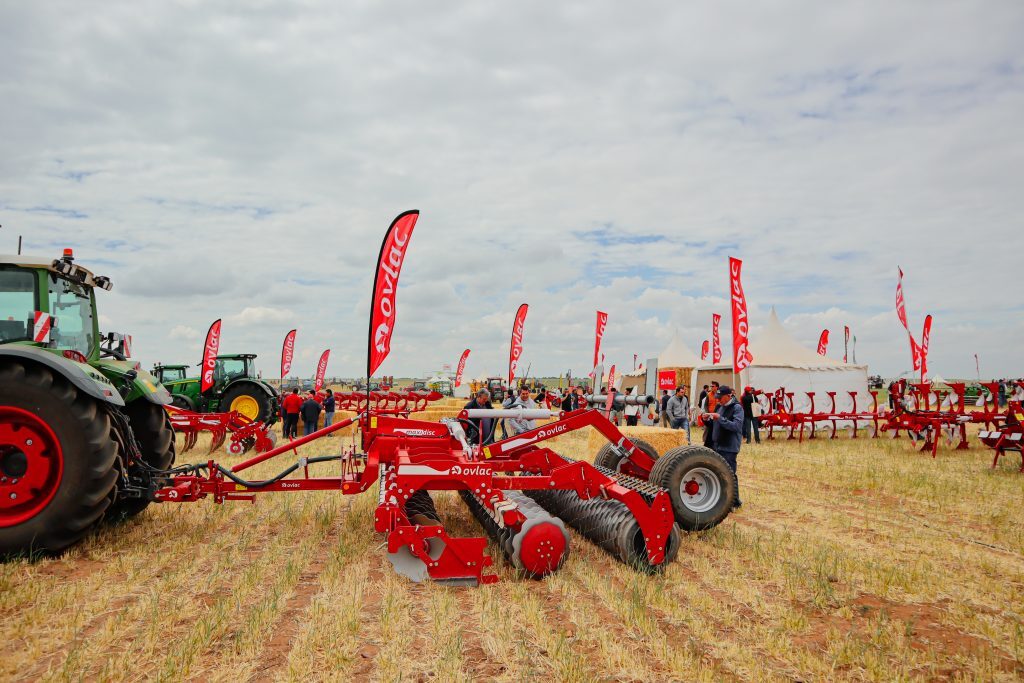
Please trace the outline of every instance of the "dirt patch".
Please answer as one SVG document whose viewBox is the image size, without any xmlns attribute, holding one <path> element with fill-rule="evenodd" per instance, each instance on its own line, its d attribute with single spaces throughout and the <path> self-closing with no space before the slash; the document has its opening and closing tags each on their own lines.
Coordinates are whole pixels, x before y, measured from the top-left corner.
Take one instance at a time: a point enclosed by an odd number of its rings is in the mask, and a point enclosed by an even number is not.
<svg viewBox="0 0 1024 683">
<path fill-rule="evenodd" d="M 898 603 L 870 594 L 862 594 L 845 604 L 853 611 L 853 617 L 847 618 L 834 611 L 809 610 L 798 604 L 794 606 L 807 617 L 809 624 L 806 633 L 794 638 L 794 644 L 821 652 L 827 648 L 828 633 L 834 629 L 848 638 L 868 639 L 881 618 L 903 623 L 905 631 L 911 640 L 910 647 L 921 652 L 940 651 L 950 658 L 969 656 L 985 658 L 994 656 L 1002 670 L 1024 673 L 1024 664 L 1015 660 L 1007 653 L 986 640 L 962 631 L 942 622 L 952 603 L 947 600 L 931 603 Z"/>
</svg>

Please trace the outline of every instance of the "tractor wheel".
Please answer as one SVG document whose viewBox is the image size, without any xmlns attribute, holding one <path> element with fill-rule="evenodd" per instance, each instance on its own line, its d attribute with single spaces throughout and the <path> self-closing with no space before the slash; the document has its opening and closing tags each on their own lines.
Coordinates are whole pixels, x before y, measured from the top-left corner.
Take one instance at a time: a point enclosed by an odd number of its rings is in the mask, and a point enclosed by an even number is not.
<svg viewBox="0 0 1024 683">
<path fill-rule="evenodd" d="M 152 467 L 162 470 L 168 469 L 173 465 L 176 455 L 175 435 L 166 411 L 162 406 L 140 399 L 126 406 L 124 410 L 139 447 L 143 460 Z M 137 515 L 149 505 L 149 500 L 142 498 L 121 498 L 116 500 L 110 511 L 110 516 L 123 518 Z"/>
<path fill-rule="evenodd" d="M 186 395 L 178 394 L 172 394 L 171 401 L 171 405 L 177 408 L 194 412 L 196 411 L 196 406 L 193 400 Z"/>
<path fill-rule="evenodd" d="M 608 443 L 601 448 L 595 458 L 594 464 L 600 466 L 616 471 L 620 471 L 624 461 L 612 448 L 612 444 Z M 655 461 L 659 460 L 659 455 L 656 449 L 647 442 L 636 438 L 629 439 L 641 450 L 650 456 Z"/>
<path fill-rule="evenodd" d="M 676 520 L 680 527 L 688 532 L 712 528 L 724 520 L 730 512 L 735 499 L 737 487 L 735 474 L 725 460 L 711 449 L 697 445 L 688 445 L 669 450 L 655 463 L 648 481 L 668 490 Z"/>
<path fill-rule="evenodd" d="M 272 395 L 258 385 L 251 382 L 241 382 L 229 387 L 225 392 L 220 402 L 220 410 L 224 412 L 235 411 L 253 421 L 267 422 L 274 416 L 273 401 Z"/>
<path fill-rule="evenodd" d="M 61 551 L 81 539 L 104 514 L 111 502 L 117 477 L 114 466 L 119 450 L 111 435 L 110 419 L 97 400 L 81 393 L 62 377 L 45 368 L 13 362 L 0 364 L 0 555 Z"/>
</svg>

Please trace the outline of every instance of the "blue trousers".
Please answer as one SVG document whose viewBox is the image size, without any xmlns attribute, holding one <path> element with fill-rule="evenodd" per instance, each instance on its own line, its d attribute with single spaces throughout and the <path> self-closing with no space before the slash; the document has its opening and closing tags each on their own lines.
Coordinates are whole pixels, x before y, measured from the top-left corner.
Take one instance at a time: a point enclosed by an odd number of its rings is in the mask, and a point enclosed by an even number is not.
<svg viewBox="0 0 1024 683">
<path fill-rule="evenodd" d="M 317 429 L 317 424 L 315 421 L 311 422 L 307 421 L 304 421 L 304 435 L 310 435 L 314 433 Z"/>
<path fill-rule="evenodd" d="M 671 420 L 671 429 L 684 429 L 686 430 L 688 442 L 691 440 L 690 422 L 688 418 L 683 418 L 679 419 L 675 419 Z"/>
<path fill-rule="evenodd" d="M 738 453 L 733 452 L 717 451 L 720 456 L 728 463 L 734 473 L 737 473 L 737 459 Z M 738 477 L 737 475 L 736 484 L 736 492 L 735 503 L 736 505 L 740 504 L 740 498 L 738 484 Z"/>
</svg>

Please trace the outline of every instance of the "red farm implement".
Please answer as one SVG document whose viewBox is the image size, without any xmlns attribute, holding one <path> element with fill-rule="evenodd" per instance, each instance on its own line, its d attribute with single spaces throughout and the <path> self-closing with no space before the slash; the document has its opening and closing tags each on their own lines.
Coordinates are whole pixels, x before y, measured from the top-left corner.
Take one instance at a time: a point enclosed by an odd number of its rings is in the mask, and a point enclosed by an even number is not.
<svg viewBox="0 0 1024 683">
<path fill-rule="evenodd" d="M 196 444 L 200 433 L 208 431 L 211 435 L 211 442 L 208 453 L 212 453 L 223 444 L 230 433 L 231 439 L 226 449 L 231 455 L 240 455 L 252 449 L 262 453 L 270 450 L 276 444 L 276 436 L 264 422 L 253 421 L 237 412 L 219 413 L 198 413 L 171 406 L 165 406 L 175 432 L 184 435 L 184 443 L 180 452 L 184 453 L 192 449 Z"/>
<path fill-rule="evenodd" d="M 947 444 L 961 450 L 969 448 L 967 425 L 972 424 L 984 425 L 978 439 L 997 450 L 993 467 L 1002 453 L 1018 450 L 1020 445 L 1019 422 L 1014 412 L 1015 401 L 1007 411 L 1000 411 L 996 399 L 997 385 L 993 383 L 982 384 L 984 391 L 977 410 L 968 411 L 965 406 L 966 384 L 949 382 L 938 385 L 901 382 L 895 384 L 891 408 L 878 406 L 877 391 L 871 391 L 871 407 L 867 410 L 858 410 L 858 393 L 848 392 L 852 408 L 848 410 L 837 410 L 837 392 L 825 392 L 830 405 L 828 410 L 817 410 L 816 405 L 816 392 L 806 392 L 809 410 L 793 411 L 795 393 L 780 389 L 773 394 L 773 410 L 760 418 L 762 426 L 767 428 L 769 440 L 773 438 L 775 429 L 786 431 L 788 439 L 815 439 L 823 431 L 831 438 L 836 438 L 840 427 L 850 428 L 852 437 L 856 439 L 861 426 L 868 427 L 871 438 L 887 431 L 895 439 L 904 431 L 922 452 L 929 452 L 936 458 L 939 443 L 944 436 Z"/>
<path fill-rule="evenodd" d="M 1000 457 L 1014 451 L 1021 456 L 1021 465 L 1020 472 L 1024 473 L 1024 412 L 1024 405 L 1021 400 L 1010 399 L 1006 412 L 1002 413 L 998 410 L 997 387 L 995 383 L 983 385 L 988 393 L 982 395 L 984 422 L 984 428 L 979 433 L 979 439 L 987 446 L 994 450 L 992 469 L 996 468 Z M 1024 382 L 1017 382 L 1018 392 L 1024 391 Z"/>
<path fill-rule="evenodd" d="M 559 569 L 570 551 L 566 524 L 623 562 L 645 571 L 656 571 L 677 555 L 680 529 L 695 530 L 713 527 L 729 514 L 734 499 L 735 479 L 727 464 L 714 452 L 699 446 L 678 448 L 654 459 L 650 445 L 629 440 L 595 409 L 561 413 L 543 410 L 465 410 L 457 417 L 437 423 L 402 418 L 394 408 L 376 410 L 342 421 L 228 468 L 213 462 L 179 467 L 164 477 L 153 498 L 168 502 L 254 500 L 257 493 L 332 490 L 351 495 L 366 492 L 376 483 L 379 488 L 374 530 L 386 534 L 388 555 L 397 572 L 412 579 L 474 585 L 498 580 L 487 568 L 491 565 L 484 538 L 453 538 L 446 533 L 430 496 L 430 491 L 457 491 L 512 564 L 526 575 L 540 577 Z M 275 477 L 259 481 L 246 480 L 241 473 L 253 466 L 284 454 L 357 422 L 364 452 L 349 449 L 335 455 L 297 459 Z M 617 461 L 614 469 L 567 458 L 542 445 L 545 441 L 588 426 L 596 429 L 607 438 Z M 469 444 L 464 427 L 471 421 L 485 423 L 504 418 L 538 419 L 557 417 L 557 421 L 485 446 Z M 331 463 L 333 476 L 310 477 L 310 466 Z"/>
<path fill-rule="evenodd" d="M 417 412 L 425 410 L 429 403 L 439 400 L 444 397 L 441 393 L 432 391 L 402 390 L 395 391 L 363 392 L 334 392 L 337 409 L 362 413 L 366 412 L 368 405 L 372 410 L 381 411 L 387 411 L 391 414 L 407 416 L 412 412 Z"/>
</svg>

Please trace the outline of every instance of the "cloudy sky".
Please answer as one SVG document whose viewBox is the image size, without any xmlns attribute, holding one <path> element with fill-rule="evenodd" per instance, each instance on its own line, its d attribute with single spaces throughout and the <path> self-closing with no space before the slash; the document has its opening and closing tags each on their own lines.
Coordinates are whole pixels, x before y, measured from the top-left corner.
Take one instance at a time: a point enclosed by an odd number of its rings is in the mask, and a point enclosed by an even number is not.
<svg viewBox="0 0 1024 683">
<path fill-rule="evenodd" d="M 115 279 L 114 292 L 100 292 L 104 329 L 132 332 L 140 360 L 197 363 L 202 333 L 215 317 L 224 317 L 223 351 L 254 351 L 266 376 L 276 375 L 282 336 L 299 327 L 296 371 L 310 376 L 321 349 L 332 348 L 331 375 L 365 372 L 367 315 L 374 263 L 384 229 L 399 211 L 421 209 L 399 290 L 399 318 L 386 373 L 416 376 L 456 360 L 464 347 L 472 348 L 468 374 L 504 371 L 513 312 L 528 301 L 524 362 L 543 374 L 589 370 L 596 307 L 610 313 L 605 353 L 621 367 L 661 350 L 676 329 L 695 351 L 710 334 L 711 313 L 727 314 L 727 256 L 741 257 L 756 339 L 772 305 L 796 338 L 812 347 L 823 326 L 833 330 L 832 356 L 841 356 L 842 325 L 849 324 L 858 338 L 857 360 L 888 376 L 909 369 L 909 350 L 893 308 L 897 264 L 903 266 L 910 322 L 918 335 L 925 313 L 934 314 L 930 368 L 945 376 L 973 376 L 976 352 L 985 375 L 1024 374 L 1021 260 L 1024 242 L 1024 3 L 1006 2 L 903 2 L 669 3 L 614 2 L 11 2 L 0 4 L 0 128 L 0 252 L 12 252 L 21 233 L 28 253 L 51 256 L 72 245 L 81 263 Z"/>
</svg>

